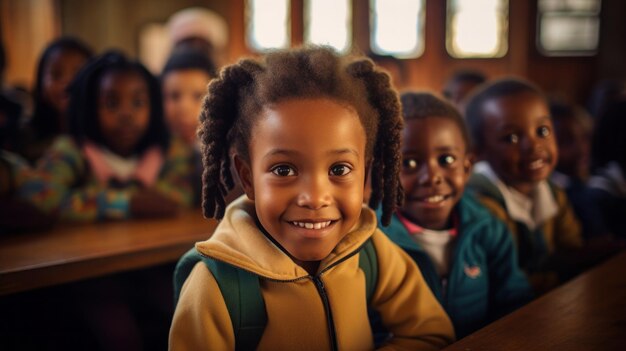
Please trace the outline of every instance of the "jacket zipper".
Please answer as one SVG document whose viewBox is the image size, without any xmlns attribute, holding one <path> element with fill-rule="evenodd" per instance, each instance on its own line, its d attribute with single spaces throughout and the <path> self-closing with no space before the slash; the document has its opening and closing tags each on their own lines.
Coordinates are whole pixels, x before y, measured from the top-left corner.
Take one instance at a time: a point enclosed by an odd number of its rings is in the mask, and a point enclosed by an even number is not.
<svg viewBox="0 0 626 351">
<path fill-rule="evenodd" d="M 314 276 L 310 276 L 315 285 L 322 300 L 326 314 L 327 323 L 331 345 L 331 349 L 334 351 L 338 350 L 337 342 L 336 333 L 334 326 L 334 322 L 327 293 L 326 292 L 324 284 L 321 279 L 321 275 L 335 266 L 350 258 L 360 252 L 361 248 L 366 244 L 364 244 L 349 254 L 345 256 L 333 264 L 327 267 L 320 271 L 318 275 Z"/>
<path fill-rule="evenodd" d="M 329 332 L 329 336 L 331 344 L 331 349 L 334 351 L 338 351 L 337 341 L 333 318 L 327 293 L 323 282 L 321 279 L 321 275 L 335 266 L 350 258 L 360 252 L 361 248 L 365 245 L 365 243 L 349 254 L 345 256 L 333 264 L 323 269 L 318 275 L 314 276 L 310 275 L 288 280 L 280 280 L 269 278 L 259 276 L 257 273 L 239 267 L 238 268 L 258 276 L 261 278 L 271 281 L 282 282 L 293 282 L 308 278 L 309 278 L 313 281 L 318 292 L 322 300 L 326 316 L 327 325 Z M 200 255 L 211 259 L 221 261 L 215 258 L 198 251 Z M 223 261 L 222 262 L 229 264 L 231 264 Z"/>
<path fill-rule="evenodd" d="M 324 284 L 320 277 L 321 276 L 311 276 L 312 279 L 321 297 L 326 314 L 326 319 L 329 332 L 329 336 L 331 344 L 331 349 L 334 351 L 338 350 L 337 344 L 336 335 L 332 313 L 329 302 L 328 296 L 326 292 Z"/>
<path fill-rule="evenodd" d="M 442 301 L 443 303 L 442 304 L 447 306 L 447 298 L 448 280 L 450 278 L 446 277 L 445 277 L 441 279 L 441 285 Z"/>
</svg>

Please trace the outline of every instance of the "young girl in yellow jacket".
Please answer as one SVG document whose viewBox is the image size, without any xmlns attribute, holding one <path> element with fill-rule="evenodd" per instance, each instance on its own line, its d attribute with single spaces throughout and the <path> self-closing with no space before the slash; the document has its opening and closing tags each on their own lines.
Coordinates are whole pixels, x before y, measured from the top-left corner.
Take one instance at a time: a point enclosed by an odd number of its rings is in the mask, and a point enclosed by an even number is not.
<svg viewBox="0 0 626 351">
<path fill-rule="evenodd" d="M 258 275 L 268 320 L 257 348 L 263 350 L 362 350 L 375 348 L 367 313 L 368 304 L 380 313 L 383 322 L 393 335 L 383 346 L 392 349 L 439 349 L 454 341 L 453 330 L 449 319 L 429 289 L 416 265 L 378 229 L 375 212 L 362 205 L 367 174 L 371 168 L 372 185 L 371 206 L 382 202 L 382 221 L 388 223 L 395 207 L 403 198 L 398 176 L 400 164 L 399 145 L 402 126 L 398 96 L 391 88 L 388 75 L 376 70 L 370 60 L 337 56 L 331 49 L 314 47 L 269 53 L 261 62 L 247 59 L 226 68 L 210 85 L 201 116 L 200 138 L 204 146 L 203 207 L 205 216 L 222 219 L 211 239 L 195 245 L 200 254 Z M 227 307 L 214 276 L 202 261 L 194 267 L 182 288 L 171 327 L 169 345 L 171 350 L 234 349 L 236 340 Z M 379 276 L 370 302 L 366 298 L 366 280 L 359 263 L 360 248 L 371 238 L 376 252 Z M 230 171 L 231 149 L 236 170 L 246 195 L 224 209 L 224 193 L 234 185 Z"/>
</svg>

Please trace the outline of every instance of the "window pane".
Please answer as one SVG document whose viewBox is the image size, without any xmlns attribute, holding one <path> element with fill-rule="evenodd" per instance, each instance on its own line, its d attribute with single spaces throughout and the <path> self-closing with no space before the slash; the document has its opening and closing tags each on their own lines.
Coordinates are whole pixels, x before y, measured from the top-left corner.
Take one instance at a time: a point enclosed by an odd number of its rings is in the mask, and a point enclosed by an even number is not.
<svg viewBox="0 0 626 351">
<path fill-rule="evenodd" d="M 601 1 L 595 0 L 539 0 L 539 8 L 540 12 L 563 11 L 576 11 L 592 13 L 598 13 L 600 10 Z"/>
<path fill-rule="evenodd" d="M 569 56 L 592 55 L 596 53 L 599 39 L 601 0 L 539 0 L 537 43 L 539 51 L 548 56 Z"/>
<path fill-rule="evenodd" d="M 289 0 L 247 0 L 246 5 L 246 17 L 247 23 L 246 27 L 247 35 L 247 42 L 250 47 L 256 50 L 260 51 L 277 48 L 287 48 L 290 44 L 290 15 Z"/>
<path fill-rule="evenodd" d="M 446 39 L 447 52 L 453 57 L 462 58 L 482 57 L 486 58 L 501 57 L 505 55 L 508 49 L 508 0 L 450 0 L 448 4 Z"/>
<path fill-rule="evenodd" d="M 305 0 L 304 7 L 305 28 L 304 29 L 304 42 L 308 43 L 331 46 L 335 48 L 340 52 L 346 52 L 351 48 L 352 26 L 351 0 Z"/>
<path fill-rule="evenodd" d="M 389 55 L 401 58 L 412 58 L 420 56 L 423 52 L 424 48 L 424 4 L 423 0 L 370 0 L 371 48 L 374 53 L 382 55 Z"/>
<path fill-rule="evenodd" d="M 543 17 L 540 23 L 541 27 L 540 40 L 543 51 L 595 51 L 598 45 L 599 21 L 597 17 L 578 17 L 551 15 Z"/>
</svg>

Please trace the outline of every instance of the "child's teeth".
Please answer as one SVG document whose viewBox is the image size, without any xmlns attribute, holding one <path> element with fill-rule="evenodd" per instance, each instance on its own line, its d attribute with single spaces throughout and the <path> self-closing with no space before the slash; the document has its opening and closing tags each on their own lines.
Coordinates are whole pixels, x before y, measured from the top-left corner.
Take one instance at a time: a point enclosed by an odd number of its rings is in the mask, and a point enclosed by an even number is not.
<svg viewBox="0 0 626 351">
<path fill-rule="evenodd" d="M 543 164 L 543 160 L 537 160 L 530 163 L 530 169 L 532 169 L 532 170 L 540 168 Z"/>
<path fill-rule="evenodd" d="M 309 229 L 322 229 L 327 227 L 330 225 L 331 221 L 321 222 L 314 222 L 316 223 L 308 222 L 301 222 L 294 221 L 292 224 L 299 227 Z"/>
<path fill-rule="evenodd" d="M 440 195 L 435 195 L 437 196 L 432 196 L 425 199 L 427 203 L 433 203 L 440 202 L 444 200 L 444 196 Z"/>
</svg>

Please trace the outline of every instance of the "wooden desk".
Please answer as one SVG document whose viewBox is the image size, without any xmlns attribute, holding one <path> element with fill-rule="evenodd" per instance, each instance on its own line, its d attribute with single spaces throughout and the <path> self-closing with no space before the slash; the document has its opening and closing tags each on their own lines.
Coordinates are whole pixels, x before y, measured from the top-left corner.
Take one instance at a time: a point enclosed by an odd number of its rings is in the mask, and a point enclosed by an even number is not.
<svg viewBox="0 0 626 351">
<path fill-rule="evenodd" d="M 626 252 L 622 252 L 609 260 L 503 318 L 470 335 L 444 350 L 505 350 L 509 351 L 522 350 L 626 350 Z"/>
<path fill-rule="evenodd" d="M 196 242 L 207 239 L 215 228 L 217 221 L 204 219 L 199 209 L 181 213 L 177 217 L 164 219 L 138 220 L 67 226 L 60 225 L 50 231 L 7 236 L 0 239 L 0 296 L 22 291 L 64 283 L 107 274 L 175 261 Z"/>
</svg>

